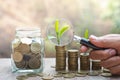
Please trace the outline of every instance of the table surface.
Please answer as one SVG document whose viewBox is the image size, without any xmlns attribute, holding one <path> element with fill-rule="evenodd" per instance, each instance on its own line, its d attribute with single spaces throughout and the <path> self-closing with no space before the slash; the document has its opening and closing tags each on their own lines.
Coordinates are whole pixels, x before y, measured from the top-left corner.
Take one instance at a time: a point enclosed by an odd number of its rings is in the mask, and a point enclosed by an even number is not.
<svg viewBox="0 0 120 80">
<path fill-rule="evenodd" d="M 11 62 L 9 58 L 1 58 L 0 61 L 0 80 L 16 80 L 16 76 L 23 74 L 24 73 L 12 73 L 11 68 Z M 69 79 L 60 78 L 56 78 L 53 80 L 120 80 L 120 77 L 109 77 L 95 76 L 88 76 L 84 77 L 77 77 Z M 45 58 L 44 61 L 45 62 L 44 66 L 45 64 L 44 68 L 43 73 L 54 73 L 55 71 L 55 69 L 50 67 L 55 65 L 55 59 L 53 58 Z M 36 77 L 31 78 L 33 77 L 26 79 L 28 80 L 41 80 L 43 79 Z"/>
</svg>

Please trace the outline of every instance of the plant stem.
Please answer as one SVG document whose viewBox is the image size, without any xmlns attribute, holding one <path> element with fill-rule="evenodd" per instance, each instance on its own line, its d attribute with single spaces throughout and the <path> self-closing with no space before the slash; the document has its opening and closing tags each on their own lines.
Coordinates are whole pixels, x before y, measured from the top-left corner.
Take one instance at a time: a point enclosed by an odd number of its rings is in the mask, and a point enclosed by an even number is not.
<svg viewBox="0 0 120 80">
<path fill-rule="evenodd" d="M 60 33 L 56 32 L 57 38 L 58 46 L 60 43 L 60 41 L 59 34 Z"/>
</svg>

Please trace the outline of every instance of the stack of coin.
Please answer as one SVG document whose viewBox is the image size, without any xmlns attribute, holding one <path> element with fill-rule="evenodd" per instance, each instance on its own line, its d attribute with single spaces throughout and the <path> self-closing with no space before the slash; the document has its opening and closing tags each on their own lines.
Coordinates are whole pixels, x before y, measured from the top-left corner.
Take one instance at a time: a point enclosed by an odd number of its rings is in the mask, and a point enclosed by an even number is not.
<svg viewBox="0 0 120 80">
<path fill-rule="evenodd" d="M 90 70 L 90 64 L 89 53 L 81 53 L 80 56 L 80 69 L 83 70 Z"/>
<path fill-rule="evenodd" d="M 62 71 L 66 70 L 66 51 L 65 46 L 55 46 L 56 52 L 56 71 Z"/>
<path fill-rule="evenodd" d="M 78 69 L 78 50 L 68 50 L 68 70 L 71 71 L 77 71 Z"/>
<path fill-rule="evenodd" d="M 100 61 L 101 60 L 92 60 L 92 70 L 96 70 L 100 71 L 101 70 Z"/>
<path fill-rule="evenodd" d="M 36 42 L 32 42 L 29 44 L 28 44 L 24 42 L 24 43 L 21 41 L 22 42 L 18 41 L 18 43 L 14 43 L 12 49 L 13 47 L 12 59 L 13 59 L 15 64 L 17 68 L 24 69 L 36 69 L 40 68 L 41 64 L 41 50 L 40 45 L 41 47 L 40 43 Z"/>
</svg>

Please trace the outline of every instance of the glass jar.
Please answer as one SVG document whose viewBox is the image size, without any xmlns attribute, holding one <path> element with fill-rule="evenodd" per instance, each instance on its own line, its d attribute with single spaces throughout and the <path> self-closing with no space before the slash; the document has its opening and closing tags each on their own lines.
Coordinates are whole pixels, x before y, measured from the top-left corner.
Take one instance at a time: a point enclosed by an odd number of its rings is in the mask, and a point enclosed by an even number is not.
<svg viewBox="0 0 120 80">
<path fill-rule="evenodd" d="M 42 37 L 41 36 L 40 28 L 18 28 L 17 30 L 16 28 L 16 33 L 15 38 L 12 42 L 12 51 L 11 58 L 12 72 L 42 72 L 43 70 L 43 66 L 44 50 L 44 41 Z"/>
</svg>

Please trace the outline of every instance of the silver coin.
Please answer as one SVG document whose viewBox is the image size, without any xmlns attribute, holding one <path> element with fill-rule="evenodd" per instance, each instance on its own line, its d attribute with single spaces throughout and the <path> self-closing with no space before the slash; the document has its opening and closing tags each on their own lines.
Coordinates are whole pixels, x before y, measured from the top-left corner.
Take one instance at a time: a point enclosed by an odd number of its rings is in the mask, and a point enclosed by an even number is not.
<svg viewBox="0 0 120 80">
<path fill-rule="evenodd" d="M 108 77 L 112 76 L 112 74 L 110 73 L 101 73 L 101 76 Z"/>
</svg>

